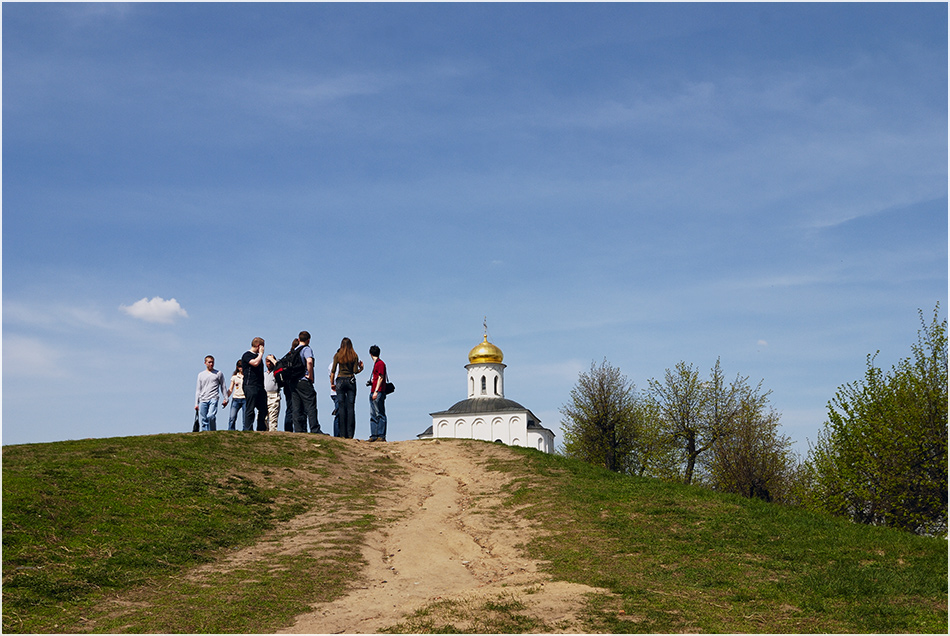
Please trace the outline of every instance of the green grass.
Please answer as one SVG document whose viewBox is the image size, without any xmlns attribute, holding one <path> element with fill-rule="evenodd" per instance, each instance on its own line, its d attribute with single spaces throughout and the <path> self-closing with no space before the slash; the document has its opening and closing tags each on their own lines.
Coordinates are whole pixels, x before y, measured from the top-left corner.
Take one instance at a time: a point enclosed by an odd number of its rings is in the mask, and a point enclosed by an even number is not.
<svg viewBox="0 0 950 636">
<path fill-rule="evenodd" d="M 547 569 L 555 578 L 603 588 L 610 591 L 589 604 L 587 629 L 592 632 L 635 633 L 663 633 L 687 631 L 780 633 L 833 632 L 874 633 L 947 633 L 947 542 L 943 539 L 920 537 L 888 529 L 860 526 L 841 520 L 763 502 L 715 493 L 701 488 L 616 475 L 586 464 L 522 449 L 512 449 L 521 458 L 495 465 L 516 475 L 508 503 L 547 530 L 524 545 L 530 556 L 547 561 Z"/>
<path fill-rule="evenodd" d="M 163 435 L 3 447 L 3 632 L 135 631 L 140 632 L 268 632 L 306 610 L 310 601 L 337 596 L 357 577 L 360 569 L 359 537 L 378 523 L 371 494 L 382 488 L 397 470 L 393 461 L 377 461 L 374 470 L 348 456 L 346 446 L 333 438 L 220 432 L 213 434 Z M 181 573 L 198 565 L 215 562 L 232 550 L 257 543 L 267 533 L 280 532 L 283 523 L 319 505 L 334 513 L 327 519 L 326 532 L 343 529 L 354 541 L 343 541 L 325 556 L 261 559 L 245 569 L 209 574 L 197 583 L 180 577 Z M 119 610 L 108 602 L 121 593 L 123 606 Z M 230 597 L 241 602 L 221 603 Z"/>
<path fill-rule="evenodd" d="M 392 521 L 379 512 L 374 494 L 391 490 L 404 475 L 395 459 L 360 456 L 356 446 L 326 437 L 221 432 L 89 440 L 3 447 L 3 632 L 269 633 L 288 626 L 314 603 L 335 599 L 359 583 L 364 564 L 359 549 L 364 533 Z M 576 461 L 513 447 L 504 461 L 484 459 L 489 469 L 507 472 L 512 480 L 496 513 L 503 519 L 517 514 L 531 519 L 537 530 L 525 533 L 525 555 L 541 560 L 553 578 L 604 589 L 589 599 L 581 614 L 583 631 L 612 633 L 728 632 L 733 633 L 947 633 L 947 541 L 851 524 L 842 520 L 686 486 L 619 476 Z M 562 631 L 570 626 L 550 623 L 526 611 L 530 596 L 503 593 L 478 601 L 443 600 L 422 609 L 386 630 L 396 632 L 534 633 Z M 292 525 L 306 521 L 319 530 L 321 547 L 289 555 L 275 548 Z M 235 562 L 243 547 L 254 551 L 253 558 Z"/>
</svg>

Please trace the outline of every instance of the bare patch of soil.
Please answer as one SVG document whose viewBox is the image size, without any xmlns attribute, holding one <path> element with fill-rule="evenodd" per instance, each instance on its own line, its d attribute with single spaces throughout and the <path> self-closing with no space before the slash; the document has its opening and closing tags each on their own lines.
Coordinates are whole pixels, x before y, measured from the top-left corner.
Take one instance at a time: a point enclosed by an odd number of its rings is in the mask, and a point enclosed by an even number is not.
<svg viewBox="0 0 950 636">
<path fill-rule="evenodd" d="M 507 598 L 524 608 L 522 612 L 558 633 L 583 632 L 575 616 L 589 593 L 604 592 L 587 586 L 552 581 L 537 569 L 539 564 L 523 557 L 517 546 L 539 532 L 522 519 L 500 508 L 507 474 L 484 469 L 483 463 L 495 453 L 505 453 L 504 447 L 433 441 L 377 443 L 353 442 L 366 457 L 388 454 L 408 472 L 400 489 L 381 497 L 375 514 L 394 521 L 369 535 L 362 550 L 367 563 L 359 588 L 332 602 L 314 605 L 311 612 L 301 615 L 285 633 L 374 633 L 404 622 L 420 608 L 431 613 L 436 625 L 454 624 L 461 632 L 474 625 L 462 615 L 439 615 L 439 607 L 475 607 L 492 598 Z M 288 535 L 286 550 L 325 549 L 327 537 L 316 524 L 300 518 L 295 533 Z M 248 558 L 259 548 L 248 548 Z"/>
</svg>

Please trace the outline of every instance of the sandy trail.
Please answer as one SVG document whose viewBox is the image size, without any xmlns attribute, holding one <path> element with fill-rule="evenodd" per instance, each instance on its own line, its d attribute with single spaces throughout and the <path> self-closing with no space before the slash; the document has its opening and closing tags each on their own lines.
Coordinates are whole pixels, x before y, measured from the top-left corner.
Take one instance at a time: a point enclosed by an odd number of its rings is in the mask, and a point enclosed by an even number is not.
<svg viewBox="0 0 950 636">
<path fill-rule="evenodd" d="M 533 533 L 526 523 L 513 515 L 503 517 L 494 508 L 501 500 L 501 488 L 508 480 L 507 474 L 485 470 L 480 464 L 497 451 L 492 446 L 445 443 L 434 441 L 410 441 L 379 444 L 361 443 L 360 453 L 366 456 L 388 454 L 409 472 L 398 492 L 381 497 L 378 515 L 395 520 L 368 536 L 362 552 L 368 564 L 361 587 L 334 602 L 315 604 L 311 612 L 298 616 L 295 624 L 284 633 L 373 633 L 396 624 L 420 608 L 442 599 L 470 602 L 497 595 L 516 596 L 528 607 L 525 613 L 538 617 L 558 632 L 584 631 L 575 625 L 574 612 L 581 607 L 585 593 L 599 591 L 589 587 L 552 581 L 538 571 L 537 563 L 522 557 L 515 545 L 525 542 Z"/>
</svg>

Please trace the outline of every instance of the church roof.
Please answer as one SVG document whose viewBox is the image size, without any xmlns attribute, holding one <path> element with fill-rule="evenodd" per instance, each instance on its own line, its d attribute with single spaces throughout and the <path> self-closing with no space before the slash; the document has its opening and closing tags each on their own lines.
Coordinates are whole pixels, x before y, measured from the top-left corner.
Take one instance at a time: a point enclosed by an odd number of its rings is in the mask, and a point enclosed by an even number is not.
<svg viewBox="0 0 950 636">
<path fill-rule="evenodd" d="M 492 397 L 480 397 L 476 398 L 469 398 L 458 402 L 447 410 L 430 414 L 431 416 L 444 415 L 451 415 L 520 411 L 528 411 L 525 407 L 515 401 L 504 398 Z"/>
</svg>

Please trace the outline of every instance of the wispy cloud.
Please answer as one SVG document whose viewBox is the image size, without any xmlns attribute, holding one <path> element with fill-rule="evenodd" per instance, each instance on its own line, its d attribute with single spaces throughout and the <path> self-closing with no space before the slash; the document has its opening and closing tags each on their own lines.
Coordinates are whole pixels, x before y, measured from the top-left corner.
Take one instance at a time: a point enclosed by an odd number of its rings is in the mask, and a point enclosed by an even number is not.
<svg viewBox="0 0 950 636">
<path fill-rule="evenodd" d="M 310 105 L 316 103 L 336 101 L 353 97 L 376 95 L 393 87 L 397 82 L 394 78 L 371 72 L 331 75 L 323 76 L 308 74 L 285 75 L 281 77 L 234 78 L 235 85 L 246 99 L 256 102 L 263 107 L 271 107 L 279 105 L 299 104 Z"/>
<path fill-rule="evenodd" d="M 14 327 L 27 327 L 31 329 L 84 329 L 88 328 L 105 329 L 111 329 L 115 327 L 96 307 L 79 304 L 69 304 L 64 302 L 47 304 L 34 302 L 26 303 L 13 300 L 4 302 L 3 313 L 3 320 L 5 328 Z"/>
<path fill-rule="evenodd" d="M 132 317 L 149 322 L 165 324 L 172 324 L 176 319 L 187 317 L 187 313 L 174 298 L 167 300 L 160 297 L 155 297 L 151 299 L 143 298 L 137 301 L 130 306 L 120 305 L 119 309 Z"/>
<path fill-rule="evenodd" d="M 15 335 L 6 335 L 3 340 L 3 360 L 4 374 L 7 380 L 14 378 L 33 378 L 40 377 L 50 379 L 61 379 L 69 376 L 69 372 L 61 362 L 63 357 L 63 347 L 39 338 Z"/>
</svg>

